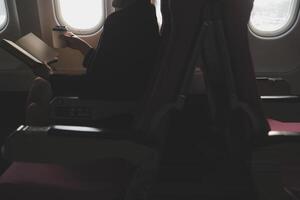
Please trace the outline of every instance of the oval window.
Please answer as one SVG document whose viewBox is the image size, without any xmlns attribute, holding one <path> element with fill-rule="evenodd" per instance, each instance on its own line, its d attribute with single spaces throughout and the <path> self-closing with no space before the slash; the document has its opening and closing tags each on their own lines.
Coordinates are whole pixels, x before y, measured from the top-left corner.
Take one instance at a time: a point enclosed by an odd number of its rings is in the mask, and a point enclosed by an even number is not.
<svg viewBox="0 0 300 200">
<path fill-rule="evenodd" d="M 256 34 L 260 36 L 267 37 L 272 37 L 280 35 L 287 31 L 293 24 L 295 22 L 298 4 L 298 0 L 255 0 L 254 5 L 251 16 L 249 25 L 251 30 Z"/>
<path fill-rule="evenodd" d="M 77 1 L 71 0 L 56 0 L 56 6 L 57 18 L 59 23 L 68 27 L 72 31 L 79 34 L 89 34 L 95 32 L 100 29 L 101 25 L 102 25 L 105 18 L 105 4 L 104 0 L 75 0 Z"/>
<path fill-rule="evenodd" d="M 4 28 L 6 25 L 8 21 L 8 15 L 7 8 L 5 0 L 0 0 L 0 30 L 4 29 Z"/>
</svg>

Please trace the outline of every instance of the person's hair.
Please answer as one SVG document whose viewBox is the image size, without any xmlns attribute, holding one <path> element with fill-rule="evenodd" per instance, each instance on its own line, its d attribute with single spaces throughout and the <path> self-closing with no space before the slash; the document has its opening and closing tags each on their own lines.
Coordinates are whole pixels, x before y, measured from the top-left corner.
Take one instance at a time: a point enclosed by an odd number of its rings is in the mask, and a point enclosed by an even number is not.
<svg viewBox="0 0 300 200">
<path fill-rule="evenodd" d="M 128 6 L 137 1 L 141 1 L 139 0 L 113 0 L 112 5 L 114 8 L 122 9 Z"/>
</svg>

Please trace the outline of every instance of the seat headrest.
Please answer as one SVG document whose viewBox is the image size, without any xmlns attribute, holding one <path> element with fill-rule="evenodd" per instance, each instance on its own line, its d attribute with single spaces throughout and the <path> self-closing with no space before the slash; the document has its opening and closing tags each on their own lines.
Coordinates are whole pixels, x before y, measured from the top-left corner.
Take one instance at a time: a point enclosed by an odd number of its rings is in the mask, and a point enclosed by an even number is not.
<svg viewBox="0 0 300 200">
<path fill-rule="evenodd" d="M 113 0 L 112 5 L 113 7 L 117 9 L 121 9 L 125 8 L 138 1 L 140 2 L 141 1 L 151 1 L 149 0 Z"/>
<path fill-rule="evenodd" d="M 239 20 L 243 21 L 243 23 L 248 22 L 250 17 L 253 6 L 253 4 L 254 0 L 242 0 L 244 1 L 238 0 L 226 0 L 228 1 L 224 1 L 226 10 L 227 10 L 227 15 L 236 16 L 238 16 Z"/>
</svg>

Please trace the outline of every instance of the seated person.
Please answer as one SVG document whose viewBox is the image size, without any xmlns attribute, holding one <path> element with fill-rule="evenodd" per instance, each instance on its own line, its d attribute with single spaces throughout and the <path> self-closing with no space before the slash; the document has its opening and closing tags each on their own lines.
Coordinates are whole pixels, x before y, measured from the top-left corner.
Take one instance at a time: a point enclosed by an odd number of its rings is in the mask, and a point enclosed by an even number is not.
<svg viewBox="0 0 300 200">
<path fill-rule="evenodd" d="M 52 95 L 51 87 L 55 96 L 78 96 L 82 98 L 97 99 L 113 101 L 128 101 L 137 100 L 143 96 L 148 81 L 151 74 L 154 63 L 159 42 L 159 33 L 155 9 L 149 0 L 114 0 L 113 5 L 117 11 L 110 15 L 105 22 L 102 34 L 96 49 L 94 49 L 86 42 L 70 32 L 66 33 L 64 37 L 69 47 L 79 50 L 85 57 L 83 65 L 86 67 L 86 74 L 79 76 L 58 75 L 52 74 L 51 68 L 45 64 L 34 69 L 40 69 L 34 73 L 39 76 L 34 82 L 28 98 L 28 111 L 27 120 L 29 124 L 37 118 L 41 121 L 45 121 L 40 115 L 47 116 L 47 106 Z M 41 125 L 43 123 L 37 122 Z"/>
</svg>

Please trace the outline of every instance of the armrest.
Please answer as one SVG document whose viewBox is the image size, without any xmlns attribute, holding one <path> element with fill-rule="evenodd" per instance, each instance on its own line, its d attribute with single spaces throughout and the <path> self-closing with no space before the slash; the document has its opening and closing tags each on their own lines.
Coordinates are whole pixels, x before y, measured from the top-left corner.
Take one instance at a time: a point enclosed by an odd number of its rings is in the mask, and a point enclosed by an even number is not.
<svg viewBox="0 0 300 200">
<path fill-rule="evenodd" d="M 294 138 L 299 137 L 300 137 L 300 132 L 296 132 L 284 131 L 270 131 L 269 133 L 269 137 L 280 136 L 291 137 L 296 137 Z"/>
<path fill-rule="evenodd" d="M 300 132 L 282 131 L 270 131 L 268 135 L 268 144 L 273 144 L 290 143 L 300 143 Z"/>
<path fill-rule="evenodd" d="M 286 96 L 262 96 L 260 97 L 263 102 L 280 103 L 300 103 L 300 96 L 294 95 L 290 95 Z"/>
<path fill-rule="evenodd" d="M 5 158 L 12 161 L 46 163 L 69 164 L 92 162 L 100 159 L 111 158 L 119 158 L 128 160 L 137 165 L 147 159 L 156 158 L 157 153 L 154 149 L 138 143 L 130 139 L 134 133 L 132 132 L 105 130 L 90 127 L 62 126 L 38 127 L 21 126 L 8 137 L 6 142 L 2 148 L 2 153 Z"/>
<path fill-rule="evenodd" d="M 290 195 L 290 196 L 292 200 L 299 200 L 300 198 L 300 190 L 296 188 L 287 188 L 286 186 L 284 190 Z"/>
<path fill-rule="evenodd" d="M 280 77 L 256 77 L 256 80 L 259 81 L 273 81 L 271 82 L 279 81 L 283 81 L 284 79 Z"/>
<path fill-rule="evenodd" d="M 83 100 L 76 97 L 57 97 L 52 100 L 50 104 L 51 108 L 50 109 L 50 119 L 55 122 L 58 121 L 66 121 L 66 123 L 71 122 L 73 123 L 77 121 L 94 121 L 103 119 L 123 114 L 129 114 L 133 113 L 136 107 L 137 103 L 135 102 L 112 102 L 96 100 Z"/>
</svg>

